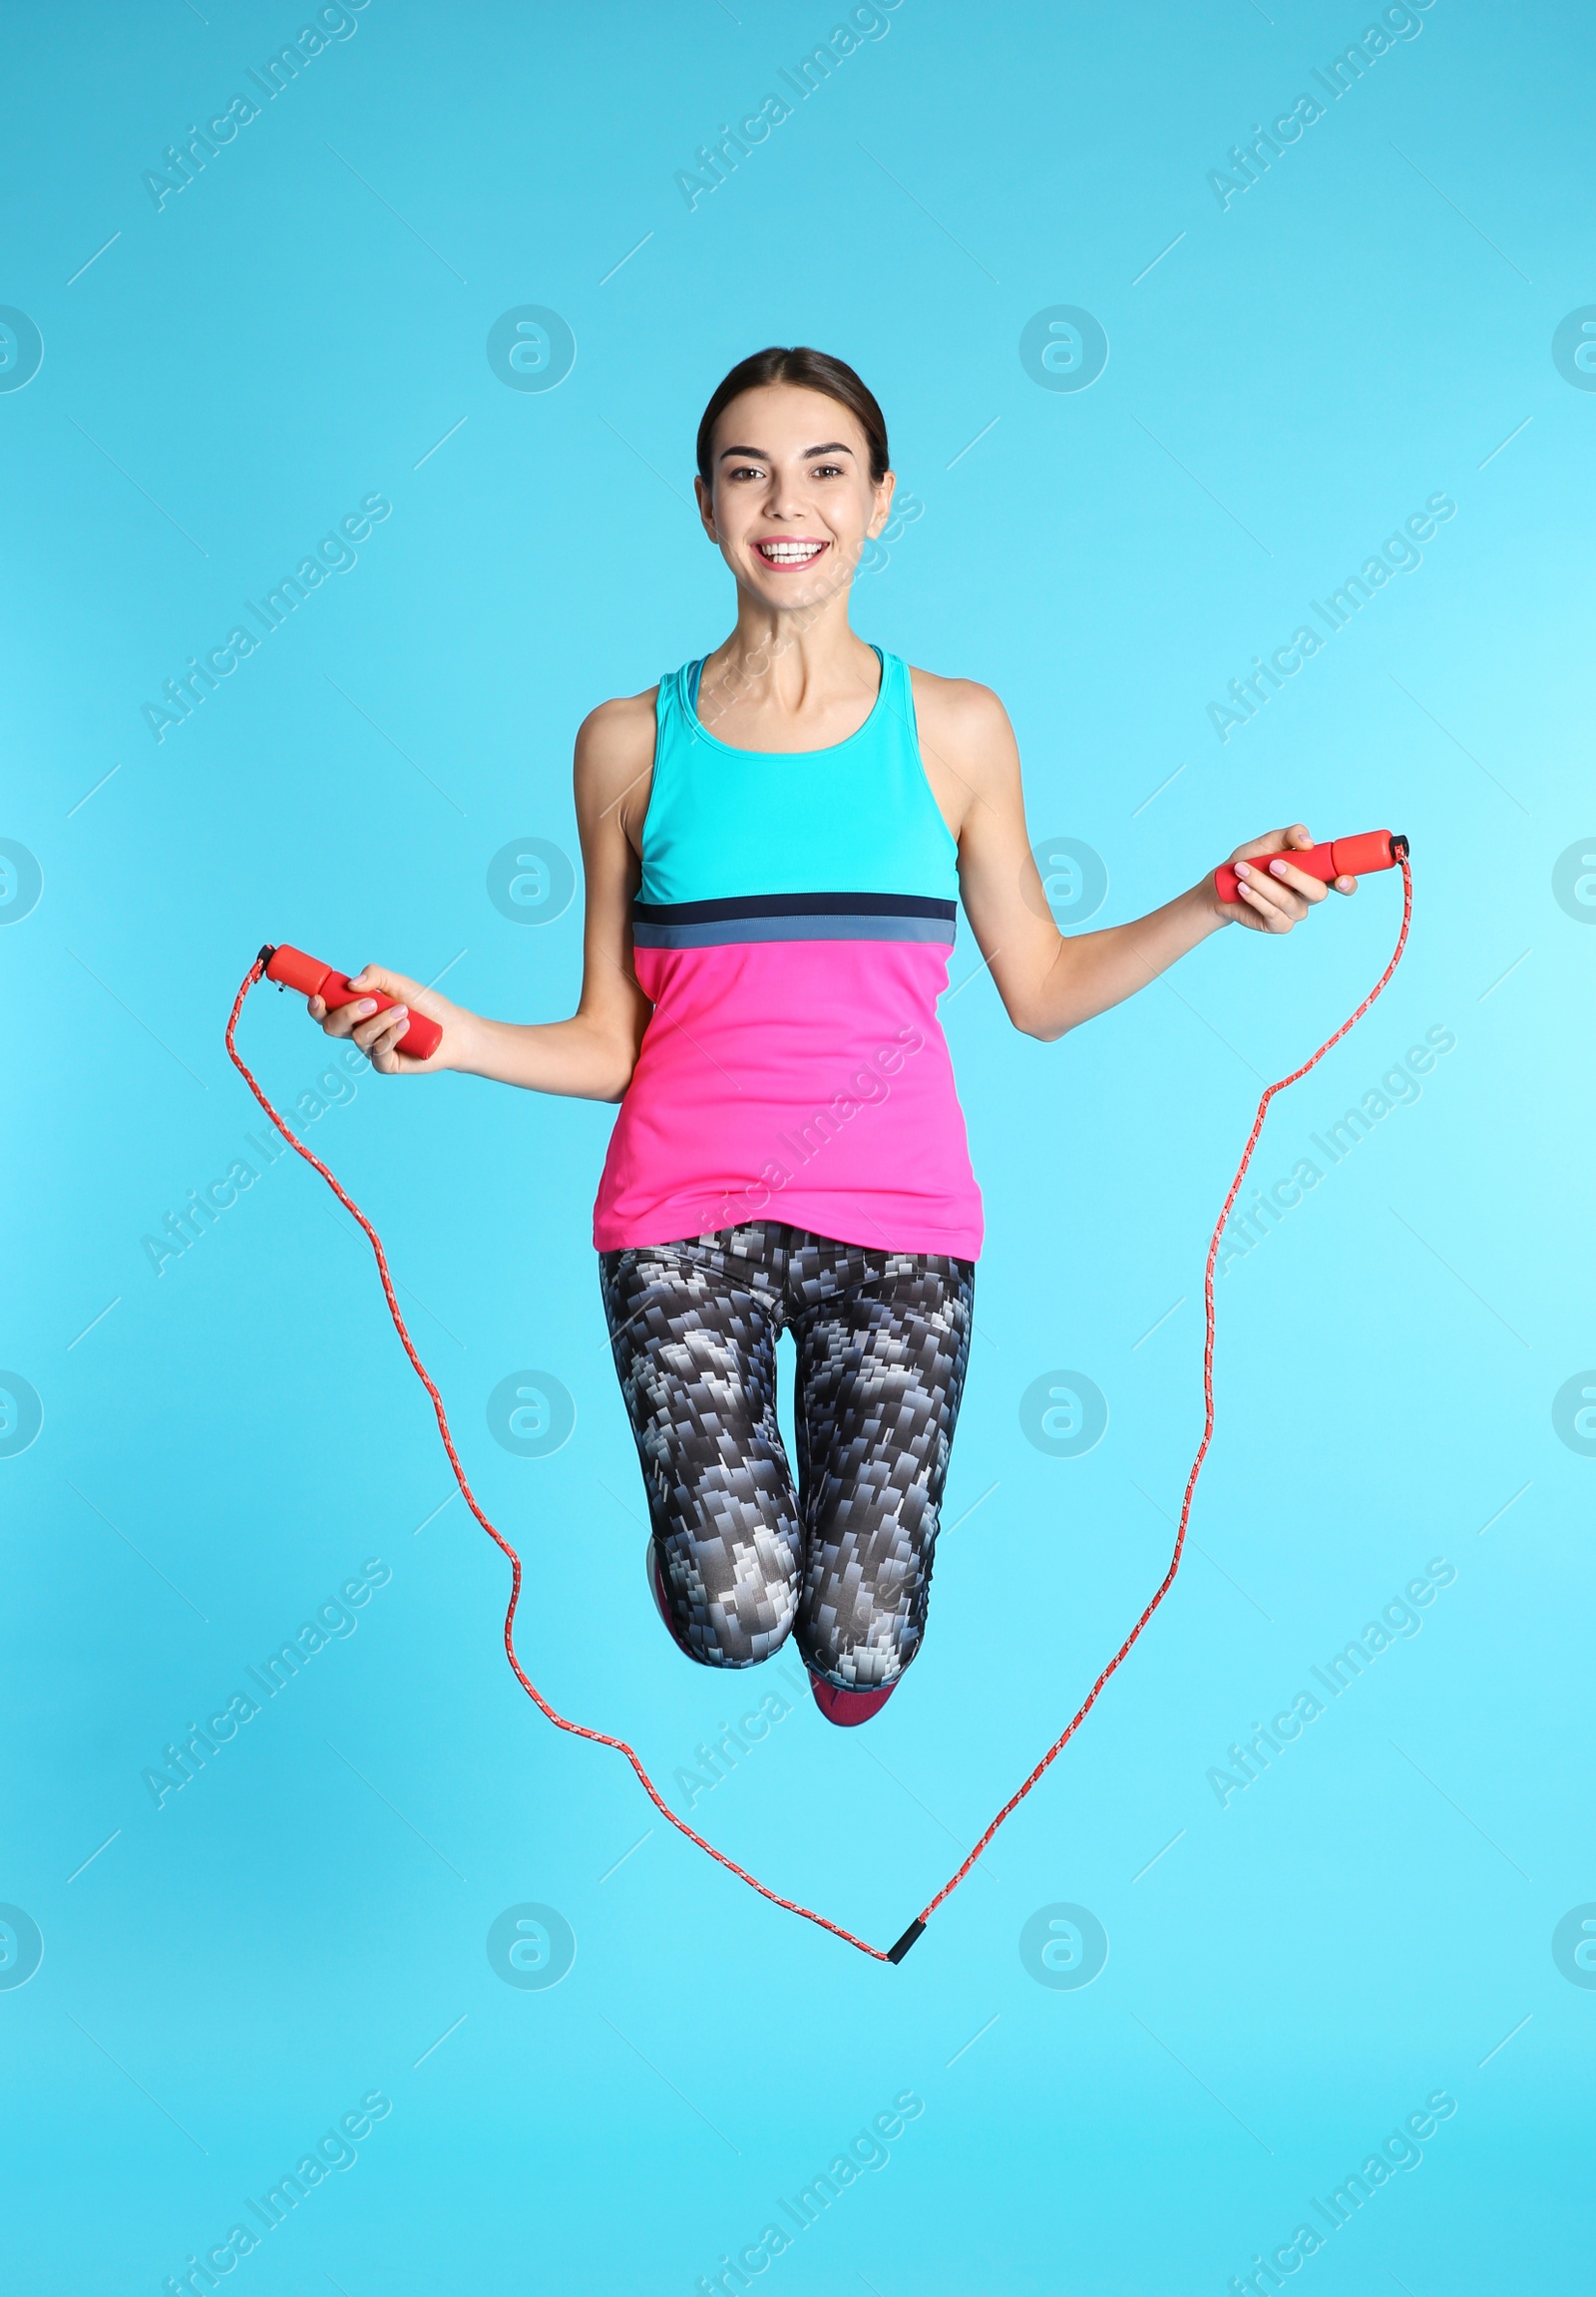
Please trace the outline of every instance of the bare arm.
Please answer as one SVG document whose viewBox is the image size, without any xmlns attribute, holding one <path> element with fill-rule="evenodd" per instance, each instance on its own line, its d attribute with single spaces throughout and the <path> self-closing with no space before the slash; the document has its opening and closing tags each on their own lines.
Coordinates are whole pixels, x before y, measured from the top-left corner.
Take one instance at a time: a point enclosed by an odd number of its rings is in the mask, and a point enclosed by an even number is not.
<svg viewBox="0 0 1596 2297">
<path fill-rule="evenodd" d="M 1290 931 L 1326 893 L 1327 887 L 1286 863 L 1242 875 L 1237 903 L 1221 903 L 1210 875 L 1159 909 L 1124 925 L 1064 938 L 1054 925 L 1028 844 L 1017 746 L 1005 712 L 995 693 L 970 681 L 941 679 L 917 670 L 912 674 L 923 757 L 940 808 L 959 841 L 961 889 L 966 912 L 1010 1020 L 1024 1032 L 1049 1041 L 1143 987 L 1211 934 L 1233 923 L 1276 934 Z M 1249 841 L 1228 858 L 1238 863 L 1255 854 L 1310 847 L 1315 842 L 1302 824 Z M 1357 881 L 1343 877 L 1335 890 L 1351 894 Z"/>
<path fill-rule="evenodd" d="M 636 841 L 650 786 L 654 732 L 652 693 L 604 703 L 584 722 L 576 744 L 575 795 L 586 882 L 583 985 L 576 1014 L 561 1022 L 526 1024 L 480 1016 L 399 973 L 371 964 L 352 977 L 352 985 L 398 997 L 399 1005 L 375 1017 L 358 1000 L 329 1015 L 316 999 L 309 1009 L 331 1036 L 352 1036 L 382 1074 L 424 1074 L 453 1069 L 549 1093 L 618 1101 L 629 1081 L 650 1009 L 633 973 L 629 903 L 639 879 Z M 413 1008 L 443 1025 L 443 1040 L 431 1058 L 421 1062 L 393 1050 Z"/>
</svg>

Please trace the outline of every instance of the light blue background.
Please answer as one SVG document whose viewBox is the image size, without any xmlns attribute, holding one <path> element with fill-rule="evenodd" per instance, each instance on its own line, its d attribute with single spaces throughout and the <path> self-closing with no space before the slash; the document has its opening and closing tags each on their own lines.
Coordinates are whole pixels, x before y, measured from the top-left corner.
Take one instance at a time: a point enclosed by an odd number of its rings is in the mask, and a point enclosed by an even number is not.
<svg viewBox="0 0 1596 2297">
<path fill-rule="evenodd" d="M 1587 2249 L 1592 1994 L 1553 1965 L 1553 1925 L 1595 1894 L 1586 1757 L 1593 1462 L 1557 1439 L 1551 1397 L 1592 1361 L 1588 923 L 1552 899 L 1555 859 L 1593 831 L 1588 670 L 1595 401 L 1553 367 L 1553 328 L 1591 299 L 1591 34 L 1584 10 L 1445 0 L 1223 210 L 1205 178 L 1364 26 L 1335 0 L 989 11 L 911 0 L 692 211 L 671 177 L 832 27 L 801 0 L 451 10 L 380 0 L 158 212 L 140 179 L 299 27 L 265 0 L 14 12 L 0 151 L 8 214 L 1 296 L 43 331 L 43 368 L 0 406 L 5 477 L 3 833 L 39 858 L 43 898 L 0 937 L 10 1074 L 1 1359 L 43 1397 L 42 1435 L 1 1467 L 8 1632 L 4 1898 L 39 1924 L 43 1966 L 1 2000 L 16 2290 L 156 2292 L 373 2088 L 394 2110 L 223 2286 L 265 2292 L 691 2291 L 906 2089 L 926 2109 L 753 2287 L 830 2293 L 1222 2292 L 1436 2089 L 1457 2112 L 1306 2267 L 1301 2287 L 1426 2296 L 1573 2285 Z M 575 854 L 569 753 L 582 714 L 719 640 L 731 598 L 688 505 L 693 426 L 723 369 L 765 341 L 816 342 L 857 364 L 889 412 L 896 469 L 926 507 L 856 598 L 865 636 L 1001 694 L 1020 735 L 1033 834 L 1083 839 L 1108 866 L 1102 924 L 1140 913 L 1275 823 L 1412 836 L 1413 942 L 1387 999 L 1269 1119 L 1257 1176 L 1271 1181 L 1432 1025 L 1457 1045 L 1220 1288 L 1219 1427 L 1174 1593 L 1076 1740 L 898 1970 L 758 1901 L 656 1820 L 620 1758 L 552 1731 L 504 1666 L 505 1564 L 459 1503 L 363 1246 L 313 1173 L 286 1157 L 158 1279 L 140 1243 L 260 1129 L 221 1043 L 233 989 L 263 939 L 395 964 L 501 1015 L 558 1017 L 578 990 L 581 909 L 524 929 L 487 898 L 489 860 L 531 835 Z M 1389 957 L 1400 888 L 1386 876 L 1282 946 L 1228 933 L 1133 1002 L 1051 1047 L 1015 1036 L 984 976 L 945 1008 L 990 1221 L 976 1343 L 924 1658 L 869 1735 L 832 1733 L 803 1700 L 693 1814 L 732 1855 L 876 1941 L 890 1943 L 1057 1731 L 1160 1579 L 1200 1418 L 1201 1261 L 1259 1092 L 1344 1018 Z M 662 1781 L 765 1687 L 683 1667 L 644 1594 L 640 1490 L 599 1319 L 588 1214 L 612 1112 L 457 1080 L 391 1091 L 370 1079 L 308 1132 L 379 1226 L 481 1498 L 526 1558 L 523 1660 L 565 1712 L 631 1737 Z M 1219 742 L 1205 708 L 1438 489 L 1458 514 L 1254 722 Z M 394 513 L 270 642 L 159 745 L 141 708 L 373 490 Z M 371 1557 L 393 1572 L 359 1620 L 158 1811 L 140 1774 Z M 1435 1556 L 1457 1572 L 1423 1620 L 1225 1809 L 1205 1775 Z M 558 1454 L 518 1459 L 488 1433 L 488 1393 L 529 1364 L 564 1380 L 579 1417 Z M 1025 321 L 1056 302 L 1094 313 L 1111 355 L 1088 391 L 1039 390 L 1016 352 Z M 1073 1460 L 1027 1442 L 1017 1399 L 1054 1366 L 1086 1371 L 1109 1399 L 1105 1438 Z M 489 327 L 526 302 L 563 314 L 579 353 L 558 390 L 507 390 L 486 362 Z M 522 1901 L 560 1910 L 578 1953 L 552 1991 L 501 1984 L 484 1951 L 490 1923 Z M 324 1064 L 299 1004 L 257 994 L 240 1038 L 285 1114 Z M 1110 1953 L 1083 1990 L 1033 1983 L 1018 1934 L 1055 1901 L 1092 1910 Z"/>
</svg>

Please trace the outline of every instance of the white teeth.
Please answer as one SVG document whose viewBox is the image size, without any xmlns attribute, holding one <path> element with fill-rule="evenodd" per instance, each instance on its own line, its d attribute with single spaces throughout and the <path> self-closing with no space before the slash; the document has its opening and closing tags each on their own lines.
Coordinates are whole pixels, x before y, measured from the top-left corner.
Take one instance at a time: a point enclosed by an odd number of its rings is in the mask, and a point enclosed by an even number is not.
<svg viewBox="0 0 1596 2297">
<path fill-rule="evenodd" d="M 825 546 L 813 543 L 768 543 L 756 547 L 762 556 L 775 563 L 788 564 L 803 563 L 817 556 Z"/>
</svg>

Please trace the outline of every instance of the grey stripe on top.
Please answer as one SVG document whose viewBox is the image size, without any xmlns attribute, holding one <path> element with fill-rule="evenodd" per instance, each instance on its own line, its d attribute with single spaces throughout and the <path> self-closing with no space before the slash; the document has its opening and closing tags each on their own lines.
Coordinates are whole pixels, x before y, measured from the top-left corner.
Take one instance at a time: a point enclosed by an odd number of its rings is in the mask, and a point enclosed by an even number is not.
<svg viewBox="0 0 1596 2297">
<path fill-rule="evenodd" d="M 632 930 L 635 948 L 684 949 L 744 944 L 811 941 L 930 943 L 953 946 L 956 920 L 907 916 L 790 914 L 783 916 L 732 919 L 667 925 L 634 922 Z"/>
</svg>

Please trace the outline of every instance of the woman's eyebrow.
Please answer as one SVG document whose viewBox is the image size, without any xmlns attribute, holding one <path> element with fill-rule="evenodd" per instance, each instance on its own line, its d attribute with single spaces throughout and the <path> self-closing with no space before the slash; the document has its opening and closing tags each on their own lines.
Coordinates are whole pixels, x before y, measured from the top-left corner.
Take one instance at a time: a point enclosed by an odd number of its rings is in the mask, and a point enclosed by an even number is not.
<svg viewBox="0 0 1596 2297">
<path fill-rule="evenodd" d="M 734 446 L 721 450 L 717 458 L 722 460 L 731 457 L 744 457 L 766 462 L 774 459 L 765 451 L 749 446 Z M 839 452 L 852 455 L 854 451 L 844 442 L 830 442 L 805 449 L 799 459 L 808 461 L 822 454 Z"/>
</svg>

